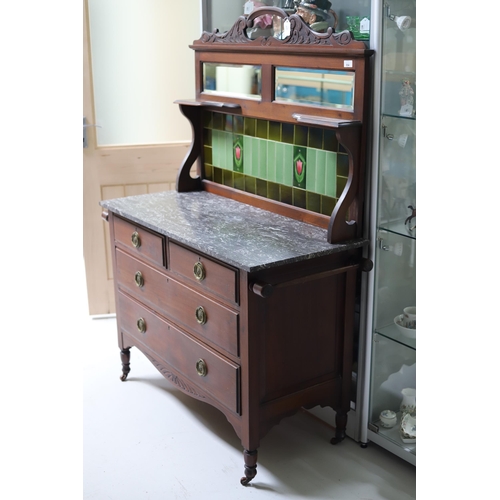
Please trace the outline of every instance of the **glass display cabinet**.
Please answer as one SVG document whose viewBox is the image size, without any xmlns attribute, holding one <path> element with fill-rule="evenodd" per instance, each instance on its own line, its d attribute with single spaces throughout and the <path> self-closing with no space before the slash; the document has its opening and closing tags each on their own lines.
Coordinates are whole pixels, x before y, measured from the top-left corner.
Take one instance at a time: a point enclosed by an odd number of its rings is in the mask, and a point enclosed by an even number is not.
<svg viewBox="0 0 500 500">
<path fill-rule="evenodd" d="M 389 450 L 412 464 L 416 464 L 416 84 L 415 44 L 416 38 L 416 0 L 392 0 L 388 2 L 377 2 L 372 11 L 380 20 L 379 47 L 375 73 L 374 105 L 373 168 L 371 214 L 371 241 L 374 270 L 369 276 L 368 293 L 366 372 L 366 405 L 364 428 L 361 440 L 364 446 L 369 440 Z"/>
</svg>

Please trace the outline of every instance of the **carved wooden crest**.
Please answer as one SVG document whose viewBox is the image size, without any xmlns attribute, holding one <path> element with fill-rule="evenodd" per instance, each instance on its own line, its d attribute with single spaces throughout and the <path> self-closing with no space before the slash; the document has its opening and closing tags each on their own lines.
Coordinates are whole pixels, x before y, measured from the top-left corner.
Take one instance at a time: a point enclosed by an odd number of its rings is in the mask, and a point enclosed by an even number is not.
<svg viewBox="0 0 500 500">
<path fill-rule="evenodd" d="M 319 33 L 312 30 L 299 15 L 295 14 L 288 15 L 284 10 L 274 7 L 265 7 L 254 10 L 249 16 L 240 16 L 232 27 L 227 32 L 221 33 L 216 29 L 213 33 L 204 32 L 200 38 L 194 44 L 247 44 L 253 46 L 277 46 L 310 45 L 346 47 L 346 45 L 350 45 L 354 48 L 365 48 L 364 43 L 354 40 L 350 31 L 346 30 L 338 33 L 334 33 L 332 28 L 328 28 L 327 33 Z M 269 14 L 283 18 L 289 23 L 289 36 L 281 40 L 271 36 L 261 36 L 253 40 L 248 37 L 247 30 L 252 27 L 256 18 L 265 14 Z"/>
</svg>

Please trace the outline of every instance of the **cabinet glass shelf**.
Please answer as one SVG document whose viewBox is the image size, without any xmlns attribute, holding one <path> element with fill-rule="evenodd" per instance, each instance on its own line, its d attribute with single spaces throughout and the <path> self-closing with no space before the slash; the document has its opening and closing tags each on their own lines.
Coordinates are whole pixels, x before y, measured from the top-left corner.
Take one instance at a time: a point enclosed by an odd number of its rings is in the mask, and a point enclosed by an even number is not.
<svg viewBox="0 0 500 500">
<path fill-rule="evenodd" d="M 372 423 L 379 429 L 376 430 L 377 434 L 382 436 L 413 455 L 416 455 L 416 443 L 405 443 L 401 440 L 400 435 L 399 429 L 401 420 L 401 412 L 397 412 L 397 423 L 394 427 L 390 428 L 386 428 L 381 425 L 379 420 Z"/>
<path fill-rule="evenodd" d="M 378 225 L 379 230 L 384 230 L 398 235 L 416 240 L 416 228 L 411 231 L 410 230 L 407 225 L 405 225 L 404 221 L 399 220 L 397 221 L 386 222 L 382 221 L 379 226 Z"/>
<path fill-rule="evenodd" d="M 386 117 L 402 119 L 403 120 L 409 120 L 414 121 L 416 120 L 416 116 L 410 116 L 412 117 L 407 116 L 403 116 L 401 115 L 388 112 L 384 112 L 386 113 L 382 113 L 382 118 Z"/>
<path fill-rule="evenodd" d="M 412 339 L 404 336 L 397 328 L 394 324 L 390 324 L 382 327 L 375 328 L 375 333 L 383 336 L 388 339 L 392 340 L 411 349 L 416 350 L 416 339 Z"/>
</svg>

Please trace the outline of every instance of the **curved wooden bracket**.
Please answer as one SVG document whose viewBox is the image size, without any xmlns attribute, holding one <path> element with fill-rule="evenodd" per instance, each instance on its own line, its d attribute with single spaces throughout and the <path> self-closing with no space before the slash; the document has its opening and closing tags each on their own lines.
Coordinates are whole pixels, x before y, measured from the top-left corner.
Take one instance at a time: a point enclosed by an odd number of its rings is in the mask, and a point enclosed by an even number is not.
<svg viewBox="0 0 500 500">
<path fill-rule="evenodd" d="M 190 150 L 188 152 L 178 172 L 176 182 L 176 190 L 179 192 L 197 191 L 202 189 L 201 176 L 191 177 L 190 172 L 191 168 L 197 160 L 201 158 L 202 146 L 202 132 L 196 129 L 202 125 L 201 115 L 202 111 L 201 103 L 197 106 L 192 104 L 188 105 L 179 102 L 180 109 L 183 114 L 189 121 L 191 125 L 193 137 Z"/>
<path fill-rule="evenodd" d="M 329 243 L 336 243 L 356 238 L 359 225 L 359 216 L 360 216 L 356 202 L 359 190 L 359 165 L 360 155 L 359 146 L 361 138 L 361 131 L 360 127 L 347 127 L 337 129 L 336 136 L 338 140 L 346 150 L 349 156 L 349 167 L 348 180 L 342 194 L 339 199 L 332 213 L 327 233 L 327 239 Z"/>
</svg>

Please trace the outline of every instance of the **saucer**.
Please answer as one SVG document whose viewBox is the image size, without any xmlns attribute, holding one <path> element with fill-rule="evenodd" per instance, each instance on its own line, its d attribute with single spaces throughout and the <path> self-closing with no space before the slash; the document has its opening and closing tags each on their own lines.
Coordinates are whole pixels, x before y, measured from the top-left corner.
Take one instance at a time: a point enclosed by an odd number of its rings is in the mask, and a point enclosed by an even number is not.
<svg viewBox="0 0 500 500">
<path fill-rule="evenodd" d="M 411 416 L 408 412 L 402 418 L 400 428 L 400 435 L 403 442 L 409 444 L 416 442 L 416 417 Z"/>
<path fill-rule="evenodd" d="M 416 337 L 416 329 L 412 329 L 404 327 L 403 324 L 403 319 L 404 315 L 403 314 L 396 316 L 394 319 L 394 323 L 398 329 L 404 336 L 408 338 L 415 339 Z"/>
</svg>

